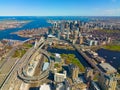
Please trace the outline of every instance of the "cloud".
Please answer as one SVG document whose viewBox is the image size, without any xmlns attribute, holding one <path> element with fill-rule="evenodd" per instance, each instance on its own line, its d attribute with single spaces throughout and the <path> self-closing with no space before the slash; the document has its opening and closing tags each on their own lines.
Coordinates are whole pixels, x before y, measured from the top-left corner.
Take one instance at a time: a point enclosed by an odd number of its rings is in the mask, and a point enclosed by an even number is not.
<svg viewBox="0 0 120 90">
<path fill-rule="evenodd" d="M 95 8 L 94 9 L 94 13 L 96 13 L 96 15 L 101 16 L 120 16 L 120 8 L 107 9 Z"/>
<path fill-rule="evenodd" d="M 103 13 L 106 15 L 118 15 L 119 14 L 120 16 L 120 8 L 116 8 L 118 9 L 113 9 L 103 10 Z"/>
</svg>

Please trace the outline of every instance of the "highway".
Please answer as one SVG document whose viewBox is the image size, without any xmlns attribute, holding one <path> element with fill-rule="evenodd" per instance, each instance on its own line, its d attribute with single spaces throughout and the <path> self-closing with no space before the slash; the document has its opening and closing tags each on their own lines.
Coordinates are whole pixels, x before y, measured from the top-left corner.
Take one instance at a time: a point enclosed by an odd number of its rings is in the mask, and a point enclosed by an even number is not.
<svg viewBox="0 0 120 90">
<path fill-rule="evenodd" d="M 14 79 L 18 81 L 19 83 L 23 83 L 21 81 L 17 79 L 17 71 L 18 71 L 20 67 L 22 67 L 26 65 L 27 62 L 28 64 L 29 59 L 36 50 L 34 47 L 33 47 L 29 49 L 24 55 L 21 59 L 16 62 L 8 73 L 8 74 L 5 79 L 4 82 L 1 83 L 0 90 L 8 90 L 9 85 L 10 86 L 9 84 L 8 86 L 8 81 L 9 83 L 10 84 L 11 81 L 12 83 L 13 79 Z M 16 47 L 11 50 L 11 52 L 6 56 L 12 56 L 13 53 L 16 49 Z M 39 45 L 43 44 L 44 40 L 40 40 L 39 43 Z M 8 63 L 6 62 L 10 63 L 9 62 L 7 62 L 11 60 L 6 60 L 5 63 Z M 1 68 L 6 65 L 2 64 L 1 67 Z M 4 71 L 6 71 L 5 69 Z M 16 78 L 13 78 L 14 77 Z"/>
<path fill-rule="evenodd" d="M 14 47 L 14 49 L 13 47 L 11 51 L 10 49 L 10 51 L 6 56 L 6 57 L 0 65 L 0 70 L 3 66 L 7 61 L 8 59 L 9 61 L 9 59 L 13 54 L 16 49 L 16 47 Z"/>
<path fill-rule="evenodd" d="M 49 68 L 41 73 L 39 76 L 33 76 L 31 77 L 27 75 L 26 71 L 25 71 L 26 69 L 25 70 L 26 66 L 21 69 L 18 71 L 18 75 L 20 77 L 20 79 L 22 79 L 24 82 L 27 82 L 27 83 L 34 83 L 34 82 L 38 82 L 38 81 L 44 80 L 45 78 L 47 78 L 49 74 L 49 72 L 52 67 L 52 65 L 51 65 L 51 60 L 50 60 L 50 57 L 49 54 L 47 53 L 48 52 L 41 49 L 45 45 L 45 42 L 41 44 L 40 44 L 40 46 L 38 45 L 38 47 L 36 48 L 36 52 L 33 52 L 36 53 L 39 52 L 39 53 L 42 53 L 45 57 L 47 57 L 48 60 L 49 60 L 49 63 L 50 63 Z M 30 59 L 30 57 L 26 59 L 29 59 L 28 61 L 30 62 L 31 59 Z M 28 62 L 26 64 L 28 64 Z M 38 49 L 37 49 L 38 48 Z"/>
<path fill-rule="evenodd" d="M 11 70 L 10 70 L 8 75 L 5 79 L 0 88 L 1 90 L 5 90 L 3 88 L 5 84 L 6 84 L 10 77 L 12 73 L 15 69 L 15 67 L 17 64 L 19 60 L 19 58 L 12 67 Z"/>
</svg>

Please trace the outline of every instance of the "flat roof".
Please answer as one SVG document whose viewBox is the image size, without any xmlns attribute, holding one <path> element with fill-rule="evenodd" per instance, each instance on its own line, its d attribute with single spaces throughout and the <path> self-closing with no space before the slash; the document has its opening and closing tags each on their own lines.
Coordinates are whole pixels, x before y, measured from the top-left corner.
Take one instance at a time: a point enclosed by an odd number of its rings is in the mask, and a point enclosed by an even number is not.
<svg viewBox="0 0 120 90">
<path fill-rule="evenodd" d="M 46 61 L 43 66 L 43 71 L 47 69 L 49 65 L 48 61 L 47 63 Z"/>
<path fill-rule="evenodd" d="M 41 85 L 41 86 L 39 90 L 51 90 L 50 85 L 46 84 L 45 84 Z"/>
<path fill-rule="evenodd" d="M 55 56 L 59 58 L 61 58 L 60 54 L 56 53 L 55 52 Z"/>
<path fill-rule="evenodd" d="M 117 70 L 112 66 L 108 63 L 102 63 L 98 65 L 106 72 L 117 72 Z"/>
</svg>

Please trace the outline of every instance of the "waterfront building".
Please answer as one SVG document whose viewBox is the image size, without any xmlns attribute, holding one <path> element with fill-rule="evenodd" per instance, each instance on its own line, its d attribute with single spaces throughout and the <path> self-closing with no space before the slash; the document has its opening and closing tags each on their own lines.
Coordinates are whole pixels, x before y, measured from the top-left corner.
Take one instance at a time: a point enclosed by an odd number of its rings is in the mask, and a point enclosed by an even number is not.
<svg viewBox="0 0 120 90">
<path fill-rule="evenodd" d="M 99 66 L 102 71 L 107 74 L 112 74 L 117 73 L 117 71 L 114 67 L 107 63 L 100 63 Z"/>
<path fill-rule="evenodd" d="M 99 78 L 98 82 L 102 90 L 116 90 L 117 82 L 117 80 L 115 74 L 105 75 L 107 74 L 101 74 L 99 77 Z"/>
<path fill-rule="evenodd" d="M 62 72 L 64 73 L 59 73 L 55 72 L 54 77 L 54 81 L 57 82 L 63 82 L 66 78 L 66 76 L 67 72 L 65 71 Z"/>
<path fill-rule="evenodd" d="M 77 79 L 78 77 L 79 72 L 79 68 L 76 66 L 72 64 L 70 66 L 71 72 L 72 70 L 71 76 L 73 80 Z"/>
<path fill-rule="evenodd" d="M 93 69 L 89 67 L 87 67 L 85 71 L 84 78 L 85 76 L 85 78 L 88 82 L 92 80 L 93 78 Z"/>
<path fill-rule="evenodd" d="M 56 53 L 55 56 L 55 62 L 61 62 L 61 58 L 60 54 Z"/>
</svg>

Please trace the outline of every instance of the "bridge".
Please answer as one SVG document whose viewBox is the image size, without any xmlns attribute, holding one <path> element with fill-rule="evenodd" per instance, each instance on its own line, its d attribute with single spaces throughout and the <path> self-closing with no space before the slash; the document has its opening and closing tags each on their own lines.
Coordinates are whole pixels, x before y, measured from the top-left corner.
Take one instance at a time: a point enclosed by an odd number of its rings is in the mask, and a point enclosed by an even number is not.
<svg viewBox="0 0 120 90">
<path fill-rule="evenodd" d="M 21 42 L 24 43 L 29 41 L 33 39 L 34 38 L 30 38 Z"/>
</svg>

